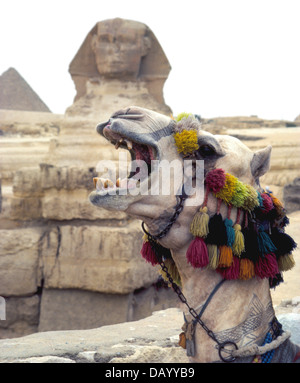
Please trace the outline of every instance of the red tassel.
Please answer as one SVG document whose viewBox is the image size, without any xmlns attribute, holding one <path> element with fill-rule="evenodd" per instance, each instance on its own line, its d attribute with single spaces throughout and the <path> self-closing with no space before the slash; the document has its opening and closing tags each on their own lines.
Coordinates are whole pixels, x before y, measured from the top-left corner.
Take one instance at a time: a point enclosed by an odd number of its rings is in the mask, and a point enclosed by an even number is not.
<svg viewBox="0 0 300 383">
<path fill-rule="evenodd" d="M 152 264 L 152 266 L 153 266 L 159 263 L 158 262 L 155 252 L 153 250 L 151 245 L 149 241 L 145 242 L 144 241 L 140 254 L 141 252 L 142 257 L 148 262 Z"/>
<path fill-rule="evenodd" d="M 214 169 L 207 173 L 205 180 L 206 184 L 209 188 L 211 190 L 215 193 L 219 192 L 225 185 L 226 177 L 224 170 L 220 168 L 216 169 Z"/>
<path fill-rule="evenodd" d="M 233 261 L 230 267 L 222 268 L 217 268 L 217 271 L 221 274 L 224 279 L 229 280 L 239 279 L 239 274 L 240 262 L 238 257 L 234 256 L 233 259 Z"/>
<path fill-rule="evenodd" d="M 275 277 L 277 273 L 278 274 L 279 274 L 279 270 L 277 261 L 276 257 L 274 253 L 270 253 L 268 254 L 267 254 L 263 257 L 259 257 L 258 262 L 255 263 L 255 275 L 262 279 L 265 278 Z"/>
<path fill-rule="evenodd" d="M 186 256 L 189 263 L 195 268 L 200 268 L 208 266 L 209 260 L 207 247 L 203 239 L 199 237 L 195 237 L 193 241 L 191 243 L 187 251 Z"/>
<path fill-rule="evenodd" d="M 261 196 L 263 200 L 263 207 L 262 209 L 264 213 L 267 213 L 273 209 L 273 207 L 274 207 L 272 198 L 266 193 L 262 193 Z"/>
</svg>

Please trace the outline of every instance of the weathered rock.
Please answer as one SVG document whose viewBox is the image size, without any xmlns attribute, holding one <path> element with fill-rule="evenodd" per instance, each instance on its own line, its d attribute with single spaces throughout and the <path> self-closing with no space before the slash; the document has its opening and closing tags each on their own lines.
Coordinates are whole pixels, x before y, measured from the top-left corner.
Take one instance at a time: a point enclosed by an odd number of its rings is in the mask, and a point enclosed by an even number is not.
<svg viewBox="0 0 300 383">
<path fill-rule="evenodd" d="M 80 290 L 70 289 L 43 289 L 40 310 L 39 331 L 70 330 L 88 329 L 106 325 L 141 319 L 151 315 L 151 312 L 171 307 L 175 307 L 179 304 L 177 298 L 172 290 L 164 287 L 151 286 L 148 288 L 142 289 L 126 294 L 111 294 Z"/>
<path fill-rule="evenodd" d="M 290 183 L 284 186 L 283 194 L 285 207 L 289 213 L 298 210 L 300 210 L 300 177 L 297 177 Z"/>
<path fill-rule="evenodd" d="M 42 263 L 45 287 L 50 288 L 74 288 L 100 292 L 125 294 L 137 289 L 151 284 L 157 280 L 157 272 L 152 266 L 144 261 L 139 253 L 142 241 L 142 236 L 139 223 L 133 222 L 126 227 L 105 227 L 89 225 L 73 226 L 66 225 L 54 227 L 45 233 L 41 246 Z"/>
<path fill-rule="evenodd" d="M 40 312 L 40 296 L 36 294 L 35 295 L 26 297 L 11 297 L 5 298 L 5 320 L 0 320 L 0 338 L 13 338 L 37 332 L 38 328 Z"/>
<path fill-rule="evenodd" d="M 131 297 L 127 294 L 106 294 L 80 290 L 51 289 L 43 288 L 40 311 L 40 318 L 38 331 L 42 332 L 45 331 L 70 330 L 87 329 L 96 328 L 107 324 L 127 322 L 128 318 L 129 303 Z"/>
<path fill-rule="evenodd" d="M 50 331 L 38 333 L 16 339 L 10 339 L 0 340 L 0 362 L 26 362 L 28 358 L 54 357 L 66 357 L 77 362 L 90 362 L 94 361 L 98 363 L 136 361 L 159 362 L 163 363 L 173 361 L 188 362 L 185 351 L 178 344 L 178 338 L 183 322 L 182 312 L 174 308 L 166 310 L 154 312 L 153 315 L 139 321 L 111 325 L 89 330 L 65 331 Z"/>
<path fill-rule="evenodd" d="M 41 230 L 38 228 L 22 228 L 24 229 L 6 230 L 0 230 L 1 241 L 0 242 L 0 295 L 5 297 L 14 296 L 22 296 L 35 293 L 40 283 L 39 274 L 39 241 L 41 234 Z"/>
<path fill-rule="evenodd" d="M 295 343 L 300 345 L 300 313 L 287 313 L 285 314 L 279 314 L 278 317 L 279 322 L 280 322 L 285 330 L 291 332 L 291 341 Z"/>
</svg>

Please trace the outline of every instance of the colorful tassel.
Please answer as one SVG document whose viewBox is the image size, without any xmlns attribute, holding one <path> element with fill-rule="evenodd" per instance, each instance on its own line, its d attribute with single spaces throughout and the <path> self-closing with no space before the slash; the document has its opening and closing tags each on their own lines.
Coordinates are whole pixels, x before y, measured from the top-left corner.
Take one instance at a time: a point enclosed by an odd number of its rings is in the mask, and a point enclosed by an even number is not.
<svg viewBox="0 0 300 383">
<path fill-rule="evenodd" d="M 209 232 L 206 238 L 206 242 L 211 244 L 220 245 L 226 245 L 227 243 L 227 237 L 226 228 L 224 224 L 223 219 L 220 213 L 216 213 L 213 217 L 210 218 L 209 223 Z"/>
<path fill-rule="evenodd" d="M 265 254 L 272 253 L 276 251 L 276 247 L 275 246 L 271 240 L 270 236 L 264 231 L 262 227 L 260 227 L 258 233 L 258 238 L 257 236 L 258 242 L 258 248 L 261 255 L 264 256 Z"/>
<path fill-rule="evenodd" d="M 219 250 L 217 245 L 211 244 L 207 244 L 208 253 L 209 259 L 209 263 L 208 267 L 211 269 L 215 270 L 218 266 L 219 262 Z"/>
<path fill-rule="evenodd" d="M 209 264 L 209 260 L 207 247 L 203 239 L 199 237 L 195 237 L 195 238 L 191 243 L 187 251 L 186 255 L 188 263 L 190 263 L 193 267 L 198 268 L 206 267 Z"/>
<path fill-rule="evenodd" d="M 276 248 L 276 249 L 275 253 L 277 257 L 280 256 L 290 253 L 297 248 L 297 245 L 295 241 L 287 234 L 281 231 L 277 228 L 273 228 L 270 236 L 273 243 Z"/>
<path fill-rule="evenodd" d="M 181 286 L 181 278 L 176 265 L 173 259 L 168 259 L 164 260 L 164 263 L 167 268 L 168 272 L 172 278 L 175 283 L 179 286 Z M 162 276 L 165 281 L 169 282 L 169 280 L 165 272 L 162 269 L 158 271 Z"/>
<path fill-rule="evenodd" d="M 254 228 L 247 227 L 242 229 L 242 232 L 244 239 L 245 248 L 241 255 L 242 258 L 246 258 L 252 260 L 254 263 L 258 261 L 259 255 L 259 250 L 258 246 L 257 233 L 252 229 Z"/>
<path fill-rule="evenodd" d="M 227 246 L 232 247 L 235 240 L 235 231 L 233 227 L 233 223 L 231 219 L 227 218 L 224 221 L 225 229 L 226 227 L 227 241 Z"/>
<path fill-rule="evenodd" d="M 278 267 L 280 271 L 287 271 L 291 269 L 295 266 L 295 261 L 293 255 L 290 253 L 283 256 L 281 256 L 277 259 L 278 265 Z"/>
<path fill-rule="evenodd" d="M 259 202 L 256 190 L 251 186 L 250 185 L 246 185 L 247 195 L 242 206 L 243 209 L 248 211 L 252 211 L 253 210 L 257 207 L 259 206 Z"/>
<path fill-rule="evenodd" d="M 235 235 L 235 239 L 233 245 L 233 251 L 234 255 L 239 256 L 241 255 L 245 248 L 244 236 L 241 230 L 241 226 L 239 224 L 235 224 L 234 227 Z"/>
<path fill-rule="evenodd" d="M 225 182 L 226 178 L 225 173 L 223 169 L 217 168 L 218 169 L 214 169 L 207 173 L 206 177 L 205 178 L 205 182 L 207 186 L 213 193 L 217 193 L 218 192 L 225 186 Z"/>
<path fill-rule="evenodd" d="M 233 257 L 233 261 L 230 267 L 224 268 L 217 268 L 217 272 L 219 272 L 222 276 L 225 279 L 230 280 L 234 280 L 239 278 L 239 266 L 240 262 L 238 258 L 237 257 Z"/>
<path fill-rule="evenodd" d="M 228 173 L 226 173 L 225 176 L 226 177 L 225 181 L 225 185 L 219 192 L 215 193 L 216 198 L 218 198 L 222 200 L 226 203 L 229 204 L 234 194 L 237 181 L 237 178 L 234 176 Z"/>
<path fill-rule="evenodd" d="M 255 265 L 255 275 L 261 279 L 266 278 L 274 278 L 279 272 L 278 264 L 277 261 L 276 257 L 274 253 L 268 253 L 270 254 L 265 254 L 264 257 L 259 257 L 258 261 Z"/>
<path fill-rule="evenodd" d="M 229 267 L 230 267 L 233 261 L 233 255 L 231 247 L 230 247 L 226 245 L 223 245 L 219 247 L 219 254 L 220 254 L 219 258 L 219 262 L 218 267 L 222 268 Z"/>
<path fill-rule="evenodd" d="M 151 245 L 150 241 L 145 241 L 147 242 L 144 242 L 141 250 L 141 254 L 144 259 L 148 262 L 152 264 L 152 266 L 153 266 L 159 263 L 156 255 Z"/>
<path fill-rule="evenodd" d="M 274 207 L 272 199 L 267 193 L 263 193 L 261 194 L 262 202 L 262 210 L 265 214 L 266 213 L 270 212 L 273 208 Z"/>
<path fill-rule="evenodd" d="M 235 190 L 231 200 L 231 204 L 236 207 L 238 208 L 242 207 L 245 200 L 248 194 L 246 185 L 240 181 L 238 179 L 235 186 Z"/>
<path fill-rule="evenodd" d="M 198 212 L 195 215 L 191 224 L 190 228 L 190 232 L 196 237 L 196 236 L 204 238 L 208 235 L 209 229 L 208 222 L 209 224 L 209 216 L 207 213 L 207 206 L 200 208 Z"/>
<path fill-rule="evenodd" d="M 255 272 L 254 263 L 250 260 L 246 258 L 244 258 L 240 260 L 239 279 L 244 280 L 248 280 L 254 277 L 255 276 Z"/>
<path fill-rule="evenodd" d="M 278 286 L 279 284 L 283 282 L 283 278 L 281 273 L 279 273 L 274 276 L 275 277 L 270 277 L 269 280 L 269 284 L 270 288 L 274 288 Z"/>
</svg>

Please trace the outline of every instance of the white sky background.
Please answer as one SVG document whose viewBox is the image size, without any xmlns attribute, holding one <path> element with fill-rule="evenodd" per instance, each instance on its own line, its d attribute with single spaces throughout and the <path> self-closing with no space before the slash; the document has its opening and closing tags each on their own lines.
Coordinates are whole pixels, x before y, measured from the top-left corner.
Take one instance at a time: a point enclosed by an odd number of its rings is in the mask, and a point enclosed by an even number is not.
<svg viewBox="0 0 300 383">
<path fill-rule="evenodd" d="M 135 20 L 147 24 L 157 37 L 170 62 L 172 69 L 164 88 L 165 101 L 172 109 L 175 115 L 183 111 L 197 113 L 206 118 L 222 116 L 244 116 L 255 115 L 267 119 L 279 119 L 294 120 L 300 113 L 300 0 L 105 0 L 0 0 L 0 75 L 10 67 L 16 69 L 54 113 L 64 113 L 65 109 L 74 102 L 75 88 L 68 71 L 69 65 L 87 34 L 98 21 L 118 17 Z"/>
</svg>

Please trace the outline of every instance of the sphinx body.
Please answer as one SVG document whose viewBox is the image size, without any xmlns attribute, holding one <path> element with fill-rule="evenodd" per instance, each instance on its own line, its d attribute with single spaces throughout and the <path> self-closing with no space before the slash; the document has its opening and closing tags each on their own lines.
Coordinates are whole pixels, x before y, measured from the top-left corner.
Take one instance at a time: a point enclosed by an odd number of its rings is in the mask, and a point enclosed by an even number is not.
<svg viewBox="0 0 300 383">
<path fill-rule="evenodd" d="M 110 183 L 100 179 L 96 180 L 97 190 L 91 193 L 90 200 L 94 205 L 102 208 L 123 211 L 143 221 L 152 237 L 156 236 L 169 226 L 167 233 L 156 241 L 171 252 L 171 257 L 178 271 L 183 292 L 190 306 L 199 311 L 218 284 L 225 279 L 210 301 L 201 318 L 220 343 L 232 341 L 238 349 L 256 344 L 261 345 L 274 322 L 274 311 L 270 294 L 269 279 L 252 275 L 248 278 L 228 278 L 211 267 L 195 267 L 187 258 L 187 254 L 193 240 L 193 236 L 190 229 L 193 218 L 203 203 L 203 183 L 196 183 L 200 173 L 205 176 L 215 169 L 221 169 L 255 190 L 261 190 L 259 178 L 268 171 L 270 164 L 271 146 L 254 153 L 236 138 L 223 135 L 213 135 L 200 129 L 200 125 L 195 121 L 183 120 L 189 125 L 187 131 L 196 131 L 196 145 L 192 153 L 180 154 L 174 140 L 174 133 L 180 131 L 180 124 L 168 117 L 149 110 L 137 107 L 130 107 L 114 113 L 110 119 L 97 127 L 97 131 L 113 144 L 129 150 L 135 166 L 126 178 Z M 190 357 L 193 362 L 220 362 L 219 350 L 214 339 L 198 324 L 195 327 L 194 340 L 195 350 Z M 151 166 L 153 160 L 156 164 L 175 163 L 183 177 L 176 184 L 178 172 L 174 172 L 171 177 L 174 187 L 170 189 L 170 193 L 162 193 L 162 187 L 166 181 L 160 183 L 159 167 Z M 228 218 L 228 206 L 224 203 L 218 204 L 218 198 L 212 193 L 207 193 L 204 201 L 208 217 L 213 218 L 217 208 L 223 219 Z M 299 350 L 287 340 L 284 344 L 285 350 L 278 348 L 272 361 L 279 361 L 284 352 L 286 361 L 291 361 Z M 174 217 L 178 204 L 178 194 L 182 193 L 182 185 L 188 183 L 188 178 L 192 179 L 193 193 L 186 195 L 183 209 Z M 230 206 L 230 217 L 232 221 L 242 220 L 240 209 Z M 183 308 L 186 321 L 190 324 L 193 319 L 185 306 Z M 247 358 L 236 358 L 237 362 L 251 362 L 255 355 Z M 197 160 L 203 164 L 203 172 L 197 173 Z M 190 160 L 190 173 L 184 173 L 184 166 Z M 158 184 L 158 193 L 150 193 L 151 186 Z M 146 164 L 146 168 L 141 172 L 142 163 Z M 141 194 L 141 190 L 148 191 Z"/>
</svg>

